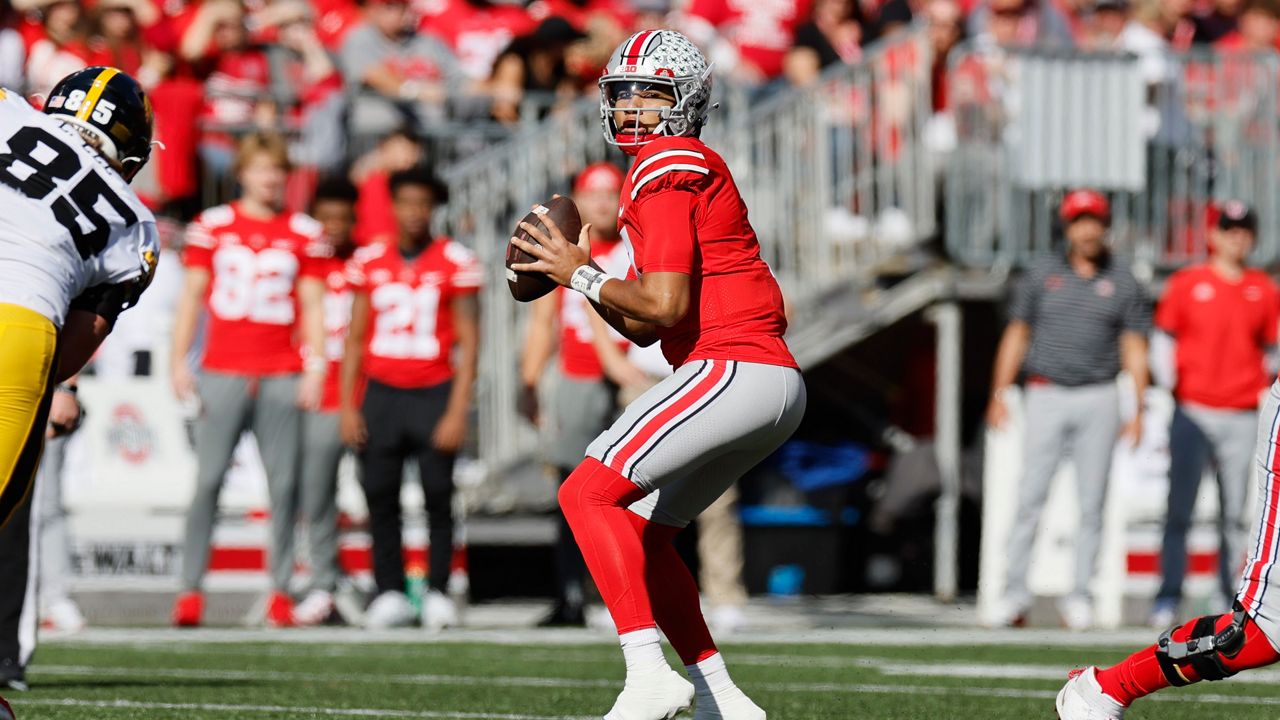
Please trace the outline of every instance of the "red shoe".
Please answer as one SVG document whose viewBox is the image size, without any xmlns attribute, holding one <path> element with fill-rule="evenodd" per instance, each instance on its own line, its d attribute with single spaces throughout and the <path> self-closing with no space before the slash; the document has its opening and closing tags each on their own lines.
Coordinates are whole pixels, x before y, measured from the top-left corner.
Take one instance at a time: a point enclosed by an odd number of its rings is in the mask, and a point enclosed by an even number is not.
<svg viewBox="0 0 1280 720">
<path fill-rule="evenodd" d="M 269 627 L 283 628 L 293 626 L 293 602 L 287 594 L 279 591 L 273 591 L 269 597 L 266 612 L 266 622 Z"/>
<path fill-rule="evenodd" d="M 203 594 L 198 591 L 187 591 L 179 594 L 175 602 L 172 613 L 172 622 L 177 627 L 197 627 L 201 625 L 203 612 Z"/>
</svg>

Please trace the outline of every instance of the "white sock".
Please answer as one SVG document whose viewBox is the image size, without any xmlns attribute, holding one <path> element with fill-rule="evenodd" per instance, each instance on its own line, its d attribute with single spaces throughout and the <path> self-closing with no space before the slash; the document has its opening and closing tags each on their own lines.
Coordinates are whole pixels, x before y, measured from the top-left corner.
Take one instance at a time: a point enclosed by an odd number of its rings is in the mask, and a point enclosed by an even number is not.
<svg viewBox="0 0 1280 720">
<path fill-rule="evenodd" d="M 685 666 L 691 680 L 695 687 L 696 694 L 700 696 L 722 697 L 725 693 L 731 693 L 738 690 L 730 676 L 721 654 L 717 653 L 695 664 Z"/>
<path fill-rule="evenodd" d="M 624 656 L 628 676 L 639 674 L 650 674 L 671 670 L 661 649 L 660 638 L 656 627 L 622 634 L 619 637 Z"/>
</svg>

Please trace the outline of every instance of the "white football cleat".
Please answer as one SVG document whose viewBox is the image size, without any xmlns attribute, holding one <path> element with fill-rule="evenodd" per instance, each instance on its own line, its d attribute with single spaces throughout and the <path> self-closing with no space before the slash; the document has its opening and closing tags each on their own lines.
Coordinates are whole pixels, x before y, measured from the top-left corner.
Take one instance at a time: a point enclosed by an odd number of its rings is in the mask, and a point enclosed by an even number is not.
<svg viewBox="0 0 1280 720">
<path fill-rule="evenodd" d="M 695 709 L 694 720 L 766 720 L 766 713 L 738 689 L 734 689 L 728 693 L 722 693 L 720 698 L 709 695 L 698 695 Z"/>
<path fill-rule="evenodd" d="M 1120 703 L 1103 692 L 1096 678 L 1096 668 L 1091 666 L 1081 671 L 1074 671 L 1069 675 L 1069 679 L 1057 696 L 1056 703 L 1057 714 L 1060 720 L 1122 720 L 1126 709 Z"/>
<path fill-rule="evenodd" d="M 1058 609 L 1065 627 L 1074 632 L 1083 632 L 1093 627 L 1093 608 L 1092 603 L 1089 599 L 1077 596 L 1067 596 L 1060 599 L 1058 603 Z"/>
<path fill-rule="evenodd" d="M 748 619 L 742 608 L 732 605 L 719 605 L 712 608 L 707 615 L 707 623 L 712 632 L 717 636 L 734 634 L 744 629 L 748 624 Z"/>
<path fill-rule="evenodd" d="M 623 690 L 619 695 L 612 709 L 604 716 L 604 720 L 669 720 L 690 707 L 694 694 L 694 686 L 676 671 L 668 670 L 664 672 L 634 676 L 629 674 Z"/>
<path fill-rule="evenodd" d="M 387 591 L 377 596 L 369 606 L 365 614 L 365 627 L 372 629 L 385 629 L 412 626 L 417 619 L 417 612 L 408 598 L 404 593 L 397 591 Z"/>
<path fill-rule="evenodd" d="M 459 626 L 460 622 L 458 609 L 456 604 L 452 598 L 436 590 L 430 590 L 423 596 L 422 622 L 424 627 L 432 631 L 438 631 L 446 628 Z"/>
<path fill-rule="evenodd" d="M 63 597 L 51 603 L 44 613 L 41 624 L 44 629 L 57 632 L 74 633 L 85 629 L 87 623 L 76 603 L 68 597 Z"/>
<path fill-rule="evenodd" d="M 314 626 L 326 622 L 334 611 L 335 607 L 333 594 L 327 591 L 317 589 L 312 591 L 299 603 L 293 608 L 292 615 L 293 623 L 297 626 Z"/>
</svg>

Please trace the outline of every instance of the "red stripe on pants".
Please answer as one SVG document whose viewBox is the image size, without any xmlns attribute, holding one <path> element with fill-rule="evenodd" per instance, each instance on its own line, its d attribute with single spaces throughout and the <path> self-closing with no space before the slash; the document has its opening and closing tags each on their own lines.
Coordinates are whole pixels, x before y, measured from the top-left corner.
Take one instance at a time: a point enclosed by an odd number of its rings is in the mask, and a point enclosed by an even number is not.
<svg viewBox="0 0 1280 720">
<path fill-rule="evenodd" d="M 1272 561 L 1276 543 L 1275 532 L 1277 511 L 1280 510 L 1280 483 L 1277 483 L 1277 476 L 1280 472 L 1280 451 L 1275 451 L 1269 469 L 1267 493 L 1267 507 L 1259 532 L 1266 535 L 1260 554 L 1250 562 L 1241 603 L 1246 609 L 1253 610 L 1263 586 L 1263 572 L 1266 565 Z M 1280 443 L 1280 439 L 1273 437 L 1271 441 L 1273 445 Z"/>
<path fill-rule="evenodd" d="M 727 372 L 727 363 L 723 361 L 712 361 L 712 372 L 705 378 L 696 384 L 681 397 L 641 427 L 614 456 L 613 460 L 608 464 L 610 468 L 625 475 L 623 469 L 632 456 L 647 442 L 675 418 L 707 396 Z"/>
</svg>

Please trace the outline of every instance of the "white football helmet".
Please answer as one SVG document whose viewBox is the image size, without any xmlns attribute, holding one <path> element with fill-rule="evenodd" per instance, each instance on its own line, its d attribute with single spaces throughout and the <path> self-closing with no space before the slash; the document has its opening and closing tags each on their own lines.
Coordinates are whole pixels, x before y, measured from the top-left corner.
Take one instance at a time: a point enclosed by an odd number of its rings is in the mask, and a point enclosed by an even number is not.
<svg viewBox="0 0 1280 720">
<path fill-rule="evenodd" d="M 601 93 L 600 106 L 602 129 L 607 141 L 622 148 L 637 148 L 661 136 L 697 136 L 706 121 L 711 105 L 711 68 L 701 51 L 683 34 L 670 30 L 647 30 L 633 34 L 614 51 L 599 82 Z M 636 112 L 629 108 L 618 108 L 616 102 L 641 89 L 651 89 L 655 88 L 675 98 L 673 107 L 660 109 L 662 121 L 648 134 L 621 132 L 614 120 L 614 111 Z"/>
</svg>

